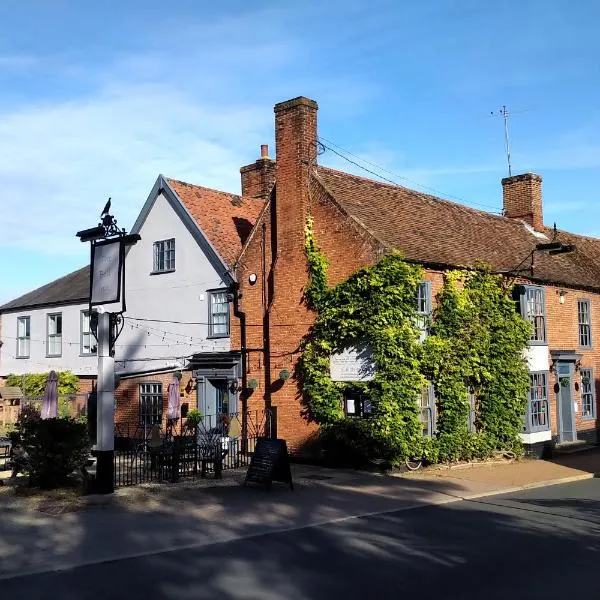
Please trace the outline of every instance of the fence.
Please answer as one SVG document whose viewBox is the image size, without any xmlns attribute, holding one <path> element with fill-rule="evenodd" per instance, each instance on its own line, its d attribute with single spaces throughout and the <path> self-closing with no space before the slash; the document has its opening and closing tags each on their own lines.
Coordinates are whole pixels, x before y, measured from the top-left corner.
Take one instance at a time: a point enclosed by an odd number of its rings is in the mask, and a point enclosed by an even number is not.
<svg viewBox="0 0 600 600">
<path fill-rule="evenodd" d="M 169 481 L 174 482 L 184 478 L 204 476 L 210 471 L 218 476 L 222 470 L 248 466 L 259 437 L 270 437 L 274 432 L 273 413 L 269 411 L 249 411 L 242 413 L 204 416 L 198 424 L 190 425 L 178 421 L 159 425 L 131 423 L 115 423 L 115 486 L 119 487 L 151 482 Z"/>
</svg>

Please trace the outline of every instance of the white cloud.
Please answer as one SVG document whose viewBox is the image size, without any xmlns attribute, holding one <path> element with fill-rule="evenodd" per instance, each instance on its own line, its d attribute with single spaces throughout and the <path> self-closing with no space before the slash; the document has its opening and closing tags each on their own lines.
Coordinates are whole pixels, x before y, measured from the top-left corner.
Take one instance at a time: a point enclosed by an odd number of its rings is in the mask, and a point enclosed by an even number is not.
<svg viewBox="0 0 600 600">
<path fill-rule="evenodd" d="M 257 158 L 260 144 L 271 141 L 273 134 L 273 103 L 302 93 L 325 99 L 342 114 L 356 112 L 376 89 L 347 75 L 317 77 L 305 57 L 306 50 L 289 30 L 275 26 L 274 19 L 282 18 L 281 11 L 273 10 L 224 18 L 204 25 L 165 22 L 166 29 L 178 32 L 165 44 L 164 36 L 146 37 L 144 50 L 134 54 L 116 53 L 99 66 L 63 56 L 43 57 L 47 64 L 40 87 L 41 96 L 0 108 L 0 175 L 3 185 L 0 207 L 0 247 L 28 249 L 46 254 L 71 255 L 80 251 L 74 233 L 80 228 L 94 225 L 108 196 L 112 196 L 115 213 L 121 225 L 130 227 L 159 173 L 196 183 L 232 191 L 239 190 L 239 167 Z M 35 57 L 0 57 L 0 68 L 35 64 Z"/>
</svg>

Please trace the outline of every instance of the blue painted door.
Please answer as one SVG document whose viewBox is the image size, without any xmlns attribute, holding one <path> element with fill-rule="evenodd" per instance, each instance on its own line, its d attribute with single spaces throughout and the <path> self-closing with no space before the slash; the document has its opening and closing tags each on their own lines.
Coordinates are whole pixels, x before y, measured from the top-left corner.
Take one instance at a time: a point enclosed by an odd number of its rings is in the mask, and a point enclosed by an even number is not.
<svg viewBox="0 0 600 600">
<path fill-rule="evenodd" d="M 573 406 L 573 396 L 572 389 L 573 385 L 572 376 L 572 364 L 568 363 L 558 363 L 557 369 L 559 382 L 558 405 L 558 433 L 560 442 L 571 442 L 577 440 Z"/>
</svg>

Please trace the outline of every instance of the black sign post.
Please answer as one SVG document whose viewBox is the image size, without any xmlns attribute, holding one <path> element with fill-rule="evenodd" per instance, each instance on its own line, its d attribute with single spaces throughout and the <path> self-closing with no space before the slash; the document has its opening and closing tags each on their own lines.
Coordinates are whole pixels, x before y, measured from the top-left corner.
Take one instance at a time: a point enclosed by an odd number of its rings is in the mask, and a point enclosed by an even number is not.
<svg viewBox="0 0 600 600">
<path fill-rule="evenodd" d="M 260 438 L 257 443 L 245 480 L 244 485 L 251 484 L 263 485 L 268 491 L 273 481 L 288 483 L 292 491 L 294 488 L 291 473 L 289 457 L 286 442 L 282 439 L 276 439 Z"/>
</svg>

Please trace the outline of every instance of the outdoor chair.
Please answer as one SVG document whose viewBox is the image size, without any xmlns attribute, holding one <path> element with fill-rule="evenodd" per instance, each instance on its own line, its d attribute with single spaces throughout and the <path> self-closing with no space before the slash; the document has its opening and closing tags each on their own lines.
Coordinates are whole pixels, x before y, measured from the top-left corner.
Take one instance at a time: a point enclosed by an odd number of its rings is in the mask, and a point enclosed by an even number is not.
<svg viewBox="0 0 600 600">
<path fill-rule="evenodd" d="M 206 478 L 209 464 L 214 464 L 215 478 L 222 478 L 223 461 L 229 452 L 229 444 L 230 438 L 222 434 L 226 433 L 221 428 L 214 428 L 207 431 L 199 431 L 197 439 L 198 451 L 198 459 L 201 463 L 201 477 Z"/>
</svg>

